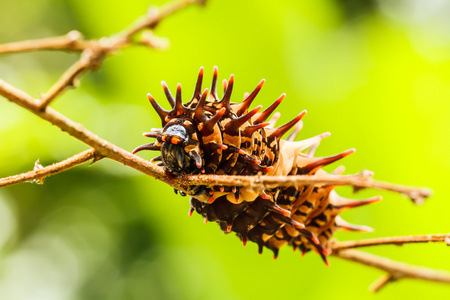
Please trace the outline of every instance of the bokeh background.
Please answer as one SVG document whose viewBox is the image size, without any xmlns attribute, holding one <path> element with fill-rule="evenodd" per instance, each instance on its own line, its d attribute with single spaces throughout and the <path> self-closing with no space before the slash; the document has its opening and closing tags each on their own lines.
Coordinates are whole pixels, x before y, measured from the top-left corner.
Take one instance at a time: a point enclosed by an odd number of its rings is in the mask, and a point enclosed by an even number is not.
<svg viewBox="0 0 450 300">
<path fill-rule="evenodd" d="M 450 2 L 445 0 L 297 1 L 228 1 L 210 0 L 206 7 L 190 7 L 163 21 L 155 33 L 170 40 L 170 48 L 162 52 L 140 46 L 129 48 L 107 59 L 99 72 L 85 74 L 78 89 L 67 92 L 52 105 L 56 109 L 100 136 L 128 150 L 149 141 L 140 134 L 160 125 L 145 96 L 149 91 L 164 104 L 160 81 L 165 80 L 173 90 L 180 81 L 185 99 L 191 96 L 199 67 L 204 65 L 209 83 L 213 65 L 218 65 L 220 78 L 236 75 L 234 99 L 240 101 L 244 92 L 252 90 L 263 77 L 266 83 L 256 102 L 266 107 L 285 91 L 288 95 L 279 109 L 283 123 L 305 108 L 308 112 L 300 138 L 306 138 L 327 131 L 333 133 L 318 149 L 318 155 L 331 155 L 353 147 L 359 151 L 342 161 L 350 174 L 365 168 L 374 171 L 376 179 L 433 188 L 435 194 L 422 206 L 415 206 L 407 199 L 394 193 L 365 190 L 353 196 L 350 188 L 339 188 L 339 194 L 360 198 L 381 194 L 385 197 L 382 203 L 345 212 L 344 217 L 352 223 L 369 225 L 377 229 L 372 233 L 338 233 L 336 237 L 342 240 L 398 235 L 449 232 L 450 112 Z M 170 187 L 113 161 L 103 160 L 90 167 L 86 164 L 46 180 L 44 185 L 26 183 L 0 189 L 0 299 L 309 299 L 385 299 L 433 297 L 444 298 L 450 294 L 449 286 L 421 281 L 405 280 L 392 284 L 375 296 L 367 292 L 368 285 L 382 273 L 367 267 L 331 258 L 331 267 L 325 267 L 317 255 L 309 254 L 304 258 L 290 249 L 281 249 L 279 260 L 273 261 L 271 250 L 258 255 L 256 244 L 243 246 L 235 236 L 222 234 L 216 224 L 204 224 L 201 216 L 188 217 L 188 199 L 175 195 Z M 60 35 L 76 28 L 89 38 L 108 36 L 119 31 L 145 12 L 150 4 L 161 4 L 165 1 L 3 0 L 0 4 L 0 43 Z M 0 177 L 31 170 L 38 157 L 44 166 L 62 160 L 88 147 L 14 104 L 2 99 L 0 103 Z M 77 54 L 46 52 L 0 55 L 0 78 L 36 97 L 46 91 L 77 58 Z M 449 248 L 442 244 L 373 247 L 367 251 L 415 264 L 450 270 Z M 155 156 L 148 152 L 140 154 L 147 159 Z"/>
</svg>

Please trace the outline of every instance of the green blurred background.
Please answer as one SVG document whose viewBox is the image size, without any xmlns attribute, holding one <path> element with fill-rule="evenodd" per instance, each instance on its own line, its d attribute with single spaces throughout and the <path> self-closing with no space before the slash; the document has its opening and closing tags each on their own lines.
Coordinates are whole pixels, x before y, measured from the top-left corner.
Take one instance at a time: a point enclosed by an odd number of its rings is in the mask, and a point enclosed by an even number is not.
<svg viewBox="0 0 450 300">
<path fill-rule="evenodd" d="M 170 39 L 170 48 L 162 52 L 143 47 L 128 48 L 107 59 L 100 70 L 82 77 L 80 88 L 66 92 L 52 107 L 93 132 L 127 150 L 149 141 L 140 134 L 161 124 L 145 98 L 148 91 L 164 104 L 160 81 L 165 80 L 173 90 L 180 81 L 186 100 L 191 96 L 199 67 L 204 65 L 209 85 L 213 66 L 218 65 L 220 78 L 236 75 L 234 101 L 240 101 L 244 92 L 252 90 L 263 77 L 266 83 L 256 102 L 266 107 L 285 91 L 287 96 L 280 108 L 282 122 L 290 120 L 301 110 L 308 109 L 300 139 L 331 130 L 332 136 L 323 142 L 317 154 L 324 156 L 355 147 L 357 153 L 343 160 L 349 174 L 365 168 L 374 171 L 376 179 L 433 188 L 435 195 L 422 206 L 415 206 L 407 199 L 394 193 L 365 190 L 353 196 L 350 188 L 338 188 L 340 194 L 357 198 L 383 194 L 384 202 L 346 212 L 342 215 L 350 222 L 375 227 L 375 233 L 337 233 L 337 237 L 342 240 L 398 235 L 450 232 L 448 185 L 450 141 L 450 2 L 437 0 L 369 1 L 344 0 L 324 1 L 228 1 L 210 0 L 206 7 L 190 7 L 161 23 L 155 34 Z M 256 244 L 243 246 L 235 236 L 222 234 L 216 224 L 205 224 L 199 215 L 188 218 L 188 199 L 175 195 L 170 187 L 113 161 L 103 160 L 90 167 L 86 164 L 46 180 L 44 185 L 26 183 L 0 189 L 0 299 L 323 299 L 392 299 L 449 296 L 449 286 L 421 281 L 405 280 L 392 284 L 375 296 L 367 292 L 368 285 L 382 273 L 367 267 L 331 258 L 331 267 L 327 268 L 314 253 L 303 257 L 289 249 L 282 249 L 278 260 L 273 261 L 271 250 L 258 256 Z M 76 28 L 89 38 L 108 36 L 119 31 L 145 12 L 150 4 L 161 4 L 166 1 L 2 0 L 0 4 L 0 43 L 60 35 Z M 64 159 L 88 147 L 16 105 L 2 99 L 0 103 L 0 177 L 31 170 L 37 158 L 45 165 Z M 0 55 L 0 78 L 36 97 L 47 90 L 77 58 L 76 54 L 48 52 Z M 411 263 L 450 270 L 449 248 L 441 244 L 386 246 L 366 250 Z M 141 156 L 149 160 L 155 154 L 147 152 Z"/>
</svg>

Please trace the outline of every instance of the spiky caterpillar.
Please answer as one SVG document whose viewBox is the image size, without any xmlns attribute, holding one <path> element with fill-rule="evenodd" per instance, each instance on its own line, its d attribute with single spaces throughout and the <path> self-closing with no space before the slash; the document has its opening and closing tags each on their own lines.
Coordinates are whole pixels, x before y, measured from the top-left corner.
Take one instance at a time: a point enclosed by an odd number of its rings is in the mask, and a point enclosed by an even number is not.
<svg viewBox="0 0 450 300">
<path fill-rule="evenodd" d="M 303 110 L 295 119 L 279 127 L 274 128 L 278 115 L 265 122 L 284 98 L 284 93 L 270 106 L 260 113 L 261 105 L 249 111 L 250 106 L 264 83 L 263 79 L 251 94 L 245 94 L 243 102 L 237 103 L 231 102 L 231 96 L 234 83 L 234 75 L 230 77 L 228 83 L 224 80 L 224 96 L 220 100 L 217 94 L 217 67 L 214 68 L 210 94 L 206 88 L 202 93 L 203 68 L 200 69 L 193 97 L 188 103 L 183 104 L 181 97 L 181 84 L 177 85 L 176 97 L 172 95 L 165 82 L 161 83 L 172 110 L 165 110 L 148 94 L 148 99 L 162 121 L 162 129 L 154 129 L 143 136 L 156 138 L 156 142 L 137 147 L 133 153 L 143 150 L 160 150 L 162 155 L 152 158 L 172 176 L 188 174 L 251 175 L 261 174 L 268 175 L 312 175 L 323 172 L 322 167 L 353 153 L 354 148 L 330 157 L 313 157 L 314 152 L 321 140 L 330 134 L 326 133 L 301 141 L 294 140 L 302 125 L 301 119 L 307 113 Z M 337 215 L 343 210 L 379 201 L 380 196 L 361 201 L 354 201 L 341 197 L 333 190 L 335 186 L 319 185 L 274 188 L 257 193 L 253 189 L 236 187 L 217 187 L 193 186 L 191 192 L 195 193 L 190 200 L 190 216 L 195 210 L 207 220 L 219 223 L 221 229 L 227 233 L 234 231 L 244 244 L 249 240 L 257 243 L 261 254 L 263 246 L 273 250 L 276 259 L 280 247 L 288 244 L 304 253 L 314 248 L 327 264 L 328 244 L 336 229 L 367 231 L 368 227 L 349 224 Z M 293 127 L 293 131 L 285 141 L 280 138 Z M 209 201 L 201 201 L 203 194 L 208 195 Z"/>
</svg>

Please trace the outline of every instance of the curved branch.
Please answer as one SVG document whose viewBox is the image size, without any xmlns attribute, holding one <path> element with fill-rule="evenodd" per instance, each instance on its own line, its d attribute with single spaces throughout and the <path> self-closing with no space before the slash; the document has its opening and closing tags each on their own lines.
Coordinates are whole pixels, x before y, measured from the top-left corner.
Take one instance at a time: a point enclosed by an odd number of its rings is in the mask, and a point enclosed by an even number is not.
<svg viewBox="0 0 450 300">
<path fill-rule="evenodd" d="M 46 177 L 65 171 L 78 165 L 88 161 L 96 158 L 95 149 L 88 149 L 69 158 L 60 162 L 53 164 L 49 166 L 37 169 L 24 173 L 0 179 L 0 187 L 2 187 L 15 184 L 34 180 L 38 180 L 42 182 Z"/>
<path fill-rule="evenodd" d="M 352 249 L 348 249 L 344 250 L 338 250 L 330 255 L 362 264 L 385 271 L 389 274 L 376 282 L 376 284 L 372 285 L 372 291 L 376 291 L 378 290 L 389 282 L 403 278 L 409 278 L 426 280 L 450 284 L 450 272 L 442 270 L 438 270 L 419 266 L 412 265 L 396 261 L 383 257 Z"/>
<path fill-rule="evenodd" d="M 362 247 L 382 245 L 402 245 L 406 243 L 416 243 L 439 242 L 445 242 L 450 246 L 450 233 L 445 234 L 440 234 L 418 235 L 403 236 L 385 237 L 379 238 L 367 239 L 356 241 L 336 241 L 332 243 L 331 247 L 333 251 L 345 249 Z"/>
</svg>

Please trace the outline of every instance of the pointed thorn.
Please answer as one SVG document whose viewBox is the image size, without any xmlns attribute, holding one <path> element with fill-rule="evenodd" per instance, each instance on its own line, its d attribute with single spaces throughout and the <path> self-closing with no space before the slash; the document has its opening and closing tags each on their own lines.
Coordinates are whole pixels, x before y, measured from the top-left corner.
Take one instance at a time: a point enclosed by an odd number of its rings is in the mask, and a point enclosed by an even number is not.
<svg viewBox="0 0 450 300">
<path fill-rule="evenodd" d="M 253 92 L 246 97 L 244 95 L 244 100 L 241 107 L 237 112 L 237 115 L 242 115 L 245 113 L 246 113 L 252 102 L 255 98 L 261 89 L 265 81 L 263 78 Z"/>
<path fill-rule="evenodd" d="M 227 232 L 231 232 L 232 226 L 232 224 L 231 223 L 227 223 Z"/>
<path fill-rule="evenodd" d="M 317 169 L 330 164 L 347 156 L 354 153 L 356 151 L 354 148 L 345 151 L 339 154 L 327 157 L 317 159 L 316 161 L 309 164 L 302 168 L 303 174 L 306 174 Z"/>
<path fill-rule="evenodd" d="M 262 107 L 263 106 L 259 105 L 251 111 L 246 114 L 235 119 L 231 121 L 226 125 L 225 130 L 228 134 L 235 134 L 243 124 L 251 119 Z"/>
<path fill-rule="evenodd" d="M 263 122 L 269 117 L 282 101 L 285 98 L 286 94 L 282 94 L 276 101 L 265 110 L 259 114 L 259 115 L 254 122 L 254 124 L 258 124 Z"/>
<path fill-rule="evenodd" d="M 224 93 L 226 92 L 228 84 L 227 85 L 227 80 L 225 79 L 224 78 L 222 82 Z"/>
<path fill-rule="evenodd" d="M 208 221 L 205 217 L 203 222 L 206 223 L 204 224 L 208 223 Z"/>
<path fill-rule="evenodd" d="M 249 137 L 256 131 L 262 128 L 269 126 L 270 124 L 269 122 L 265 122 L 265 123 L 258 124 L 256 125 L 252 125 L 247 127 L 243 130 L 242 135 L 245 136 Z"/>
<path fill-rule="evenodd" d="M 142 135 L 145 137 L 155 138 L 159 136 L 160 133 L 158 132 L 144 132 Z"/>
<path fill-rule="evenodd" d="M 356 201 L 349 201 L 345 203 L 341 204 L 338 204 L 336 207 L 342 210 L 344 210 L 357 207 L 366 205 L 379 202 L 382 200 L 382 196 L 376 196 L 366 200 Z"/>
<path fill-rule="evenodd" d="M 196 99 L 200 100 L 201 94 L 202 94 L 201 91 L 203 78 L 204 70 L 203 66 L 201 67 L 200 68 L 198 78 L 197 80 L 195 89 L 193 94 L 192 99 Z"/>
<path fill-rule="evenodd" d="M 191 207 L 188 213 L 188 216 L 191 217 L 193 215 L 194 209 L 192 208 Z"/>
<path fill-rule="evenodd" d="M 270 136 L 271 137 L 275 137 L 278 139 L 282 137 L 286 132 L 298 122 L 302 119 L 307 112 L 308 111 L 304 110 L 295 118 L 289 122 L 277 128 Z"/>
<path fill-rule="evenodd" d="M 175 103 L 175 99 L 171 93 L 166 82 L 164 81 L 162 81 L 161 84 L 164 90 L 164 92 L 169 103 L 172 108 L 174 107 Z"/>
<path fill-rule="evenodd" d="M 217 66 L 214 66 L 213 71 L 213 77 L 211 87 L 211 96 L 216 100 L 218 100 L 217 91 L 217 82 L 218 70 Z"/>
<path fill-rule="evenodd" d="M 151 104 L 161 119 L 162 123 L 165 124 L 166 122 L 166 117 L 167 117 L 169 112 L 163 109 L 154 99 L 150 93 L 148 93 L 147 96 Z"/>
<path fill-rule="evenodd" d="M 242 237 L 243 246 L 246 246 L 247 244 L 247 238 L 244 234 Z"/>
<path fill-rule="evenodd" d="M 296 137 L 303 127 L 303 121 L 299 121 L 295 126 L 293 131 L 292 132 L 287 138 L 286 140 L 289 141 L 294 141 Z"/>
<path fill-rule="evenodd" d="M 276 112 L 269 121 L 270 125 L 269 124 L 269 128 L 274 128 L 277 121 L 280 117 L 282 115 L 278 112 Z"/>
<path fill-rule="evenodd" d="M 154 143 L 150 143 L 152 144 L 148 144 L 142 145 L 136 148 L 132 151 L 132 154 L 134 154 L 140 151 L 145 150 L 161 150 L 159 149 L 161 148 Z"/>
</svg>

